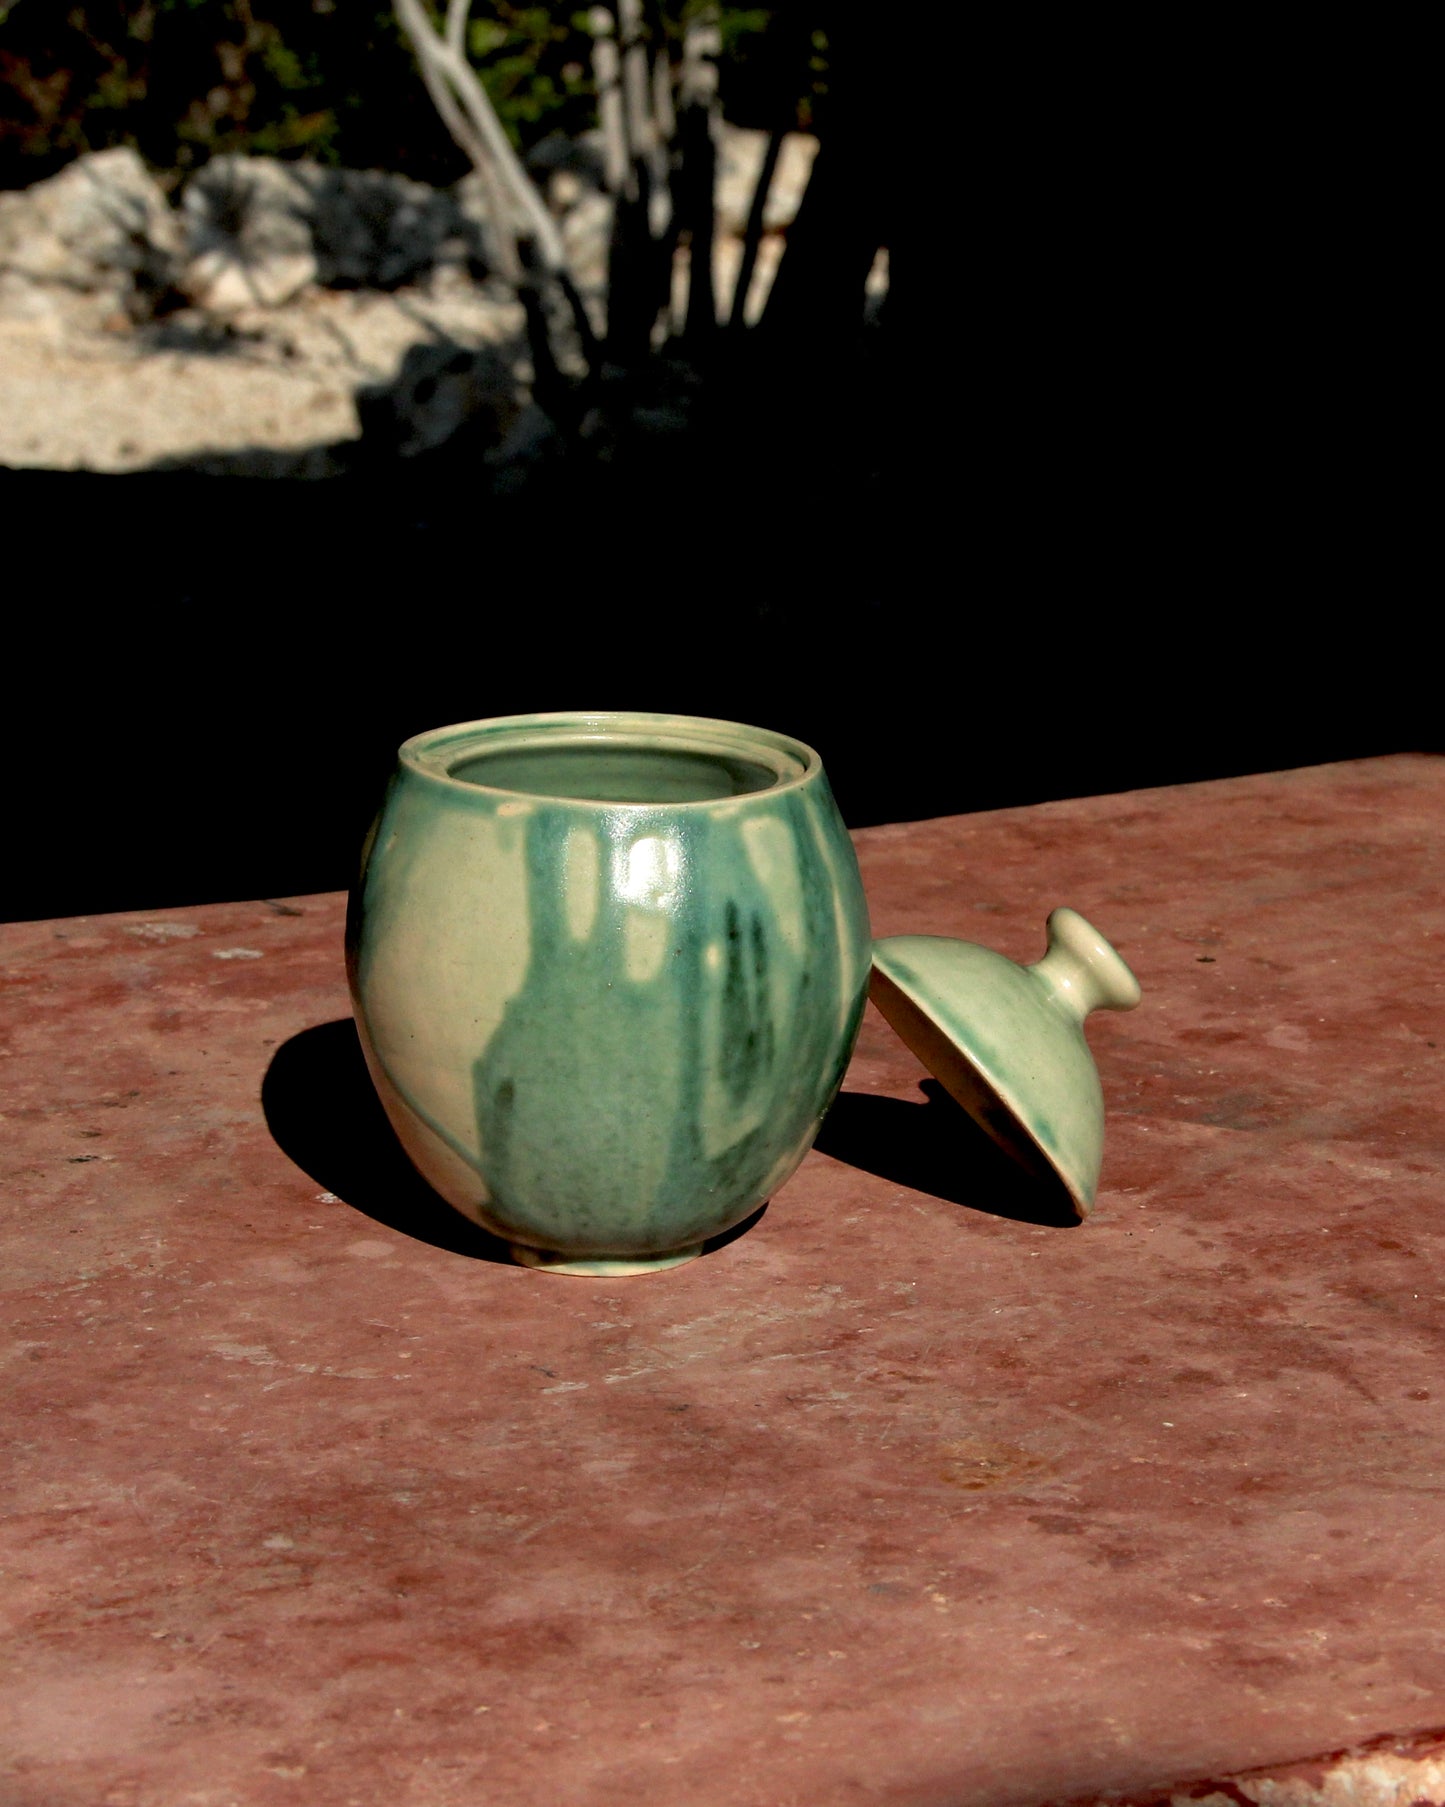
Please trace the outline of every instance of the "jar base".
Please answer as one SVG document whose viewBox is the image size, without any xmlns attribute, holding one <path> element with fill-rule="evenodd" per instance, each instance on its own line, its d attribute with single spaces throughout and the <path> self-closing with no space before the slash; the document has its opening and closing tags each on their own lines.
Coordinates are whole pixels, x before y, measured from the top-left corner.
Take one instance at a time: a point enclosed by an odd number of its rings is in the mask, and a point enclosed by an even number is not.
<svg viewBox="0 0 1445 1807">
<path fill-rule="evenodd" d="M 613 1278 L 641 1275 L 675 1267 L 692 1260 L 701 1254 L 703 1245 L 699 1244 L 649 1257 L 608 1256 L 588 1257 L 572 1257 L 562 1252 L 538 1249 L 514 1243 L 509 1245 L 512 1258 L 517 1264 L 533 1269 L 580 1277 Z"/>
</svg>

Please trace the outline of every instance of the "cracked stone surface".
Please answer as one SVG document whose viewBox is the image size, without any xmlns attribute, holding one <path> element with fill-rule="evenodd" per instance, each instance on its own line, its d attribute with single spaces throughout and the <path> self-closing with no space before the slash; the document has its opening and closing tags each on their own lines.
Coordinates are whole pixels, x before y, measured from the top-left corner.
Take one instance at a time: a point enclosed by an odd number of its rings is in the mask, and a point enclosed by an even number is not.
<svg viewBox="0 0 1445 1807">
<path fill-rule="evenodd" d="M 688 1267 L 623 1283 L 517 1270 L 413 1180 L 377 1121 L 348 1022 L 334 895 L 0 927 L 5 1131 L 0 1796 L 16 1807 L 527 1806 L 988 1807 L 1238 1800 L 1288 1807 L 1438 1800 L 1440 1755 L 1419 1728 L 1445 1726 L 1445 1387 L 1442 1383 L 1445 1131 L 1445 761 L 1403 756 L 866 830 L 856 836 L 877 933 L 953 933 L 1034 959 L 1053 904 L 1077 906 L 1117 944 L 1145 988 L 1138 1011 L 1090 1020 L 1110 1121 L 1097 1213 L 1078 1229 L 1047 1222 L 872 1015 L 820 1146 L 749 1230 Z"/>
<path fill-rule="evenodd" d="M 357 393 L 368 386 L 396 382 L 408 352 L 443 341 L 468 349 L 491 348 L 508 363 L 525 363 L 523 310 L 509 293 L 443 276 L 423 291 L 308 290 L 284 307 L 234 310 L 224 322 L 191 310 L 139 328 L 114 315 L 107 331 L 59 313 L 36 319 L 0 319 L 0 465 L 125 472 L 169 460 L 248 451 L 272 455 L 268 474 L 310 474 L 301 462 L 308 450 L 357 438 Z"/>
</svg>

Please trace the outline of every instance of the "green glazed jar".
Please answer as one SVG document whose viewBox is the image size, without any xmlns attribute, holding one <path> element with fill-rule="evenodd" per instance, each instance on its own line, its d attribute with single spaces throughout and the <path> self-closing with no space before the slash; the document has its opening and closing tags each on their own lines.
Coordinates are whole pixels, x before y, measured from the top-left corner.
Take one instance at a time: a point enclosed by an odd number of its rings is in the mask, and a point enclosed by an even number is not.
<svg viewBox="0 0 1445 1807">
<path fill-rule="evenodd" d="M 348 924 L 348 962 L 356 1017 L 372 1076 L 397 1134 L 422 1175 L 457 1209 L 507 1240 L 523 1264 L 610 1276 L 676 1265 L 753 1212 L 797 1168 L 842 1080 L 865 1004 L 870 962 L 870 929 L 855 855 L 816 752 L 782 735 L 721 721 L 667 715 L 575 713 L 503 718 L 437 729 L 407 741 L 365 854 Z"/>
</svg>

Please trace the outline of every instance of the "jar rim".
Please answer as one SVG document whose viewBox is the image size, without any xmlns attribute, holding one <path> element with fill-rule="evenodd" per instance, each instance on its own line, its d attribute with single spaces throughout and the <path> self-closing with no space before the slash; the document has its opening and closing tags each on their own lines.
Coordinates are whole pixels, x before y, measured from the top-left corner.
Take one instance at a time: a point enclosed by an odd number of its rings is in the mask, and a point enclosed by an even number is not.
<svg viewBox="0 0 1445 1807">
<path fill-rule="evenodd" d="M 821 756 L 804 742 L 772 730 L 718 718 L 635 711 L 566 711 L 481 718 L 425 730 L 403 742 L 397 756 L 403 769 L 455 793 L 577 809 L 706 810 L 772 798 L 816 780 L 823 772 Z M 743 762 L 773 772 L 773 781 L 734 795 L 652 801 L 575 796 L 538 791 L 456 775 L 460 767 L 492 755 L 571 747 L 602 748 L 610 743 L 613 747 Z"/>
</svg>

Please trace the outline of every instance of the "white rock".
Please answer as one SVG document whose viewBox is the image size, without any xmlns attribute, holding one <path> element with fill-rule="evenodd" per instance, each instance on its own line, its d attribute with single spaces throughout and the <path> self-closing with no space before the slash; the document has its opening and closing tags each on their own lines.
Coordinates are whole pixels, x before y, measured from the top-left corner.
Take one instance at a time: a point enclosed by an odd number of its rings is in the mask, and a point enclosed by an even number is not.
<svg viewBox="0 0 1445 1807">
<path fill-rule="evenodd" d="M 591 191 L 583 193 L 561 218 L 561 236 L 572 274 L 580 289 L 587 293 L 601 293 L 606 287 L 614 208 L 612 198 L 605 193 Z"/>
<path fill-rule="evenodd" d="M 450 192 L 450 197 L 457 210 L 459 226 L 472 257 L 483 266 L 495 267 L 499 261 L 494 236 L 494 224 L 485 186 L 480 176 L 474 170 L 459 181 Z"/>
<path fill-rule="evenodd" d="M 310 189 L 312 245 L 319 265 L 319 280 L 331 286 L 394 289 L 414 280 L 436 265 L 448 241 L 458 236 L 463 227 L 455 201 L 446 193 L 394 173 L 319 168 L 304 165 L 301 177 Z"/>
<path fill-rule="evenodd" d="M 236 155 L 214 157 L 188 182 L 182 202 L 189 259 L 179 284 L 195 303 L 215 313 L 231 313 L 250 306 L 275 307 L 284 305 L 319 275 L 310 222 L 311 194 L 298 165 Z"/>
<path fill-rule="evenodd" d="M 80 157 L 56 175 L 20 191 L 0 194 L 0 292 L 8 314 L 36 318 L 68 296 L 97 297 L 110 306 L 130 307 L 148 290 L 166 287 L 181 237 L 165 196 L 133 149 L 121 147 Z"/>
<path fill-rule="evenodd" d="M 520 384 L 526 369 L 523 310 L 505 291 L 452 279 L 394 294 L 309 288 L 282 308 L 249 307 L 219 321 L 198 311 L 175 314 L 131 332 L 86 331 L 68 314 L 61 323 L 0 320 L 0 465 L 121 471 L 180 464 L 220 474 L 322 476 L 339 467 L 334 449 L 354 441 L 359 433 L 357 385 L 382 388 L 400 378 L 406 354 L 414 345 L 445 339 L 471 349 L 492 346 Z M 425 410 L 414 366 L 406 372 L 402 443 L 419 446 L 429 437 L 404 420 Z M 438 382 L 437 411 L 454 408 L 454 376 Z"/>
<path fill-rule="evenodd" d="M 229 246 L 216 246 L 191 259 L 181 277 L 181 287 L 195 303 L 213 314 L 233 314 L 252 306 L 275 308 L 284 305 L 317 279 L 317 261 L 311 253 L 257 257 Z"/>
<path fill-rule="evenodd" d="M 604 152 L 601 132 L 593 130 L 572 138 L 558 131 L 551 132 L 527 152 L 525 162 L 529 173 L 546 188 L 559 173 L 569 173 L 584 187 L 598 190 L 604 186 Z"/>
<path fill-rule="evenodd" d="M 452 196 L 387 172 L 331 169 L 306 161 L 285 163 L 265 158 L 230 155 L 212 159 L 188 184 L 183 202 L 191 258 L 183 280 L 186 292 L 207 310 L 230 313 L 249 306 L 282 306 L 312 281 L 333 287 L 395 289 L 413 281 L 436 265 L 451 241 L 459 239 L 466 225 Z"/>
<path fill-rule="evenodd" d="M 763 165 L 769 135 L 764 131 L 723 125 L 718 145 L 716 203 L 719 229 L 740 236 L 745 232 L 754 192 Z M 809 134 L 785 133 L 764 211 L 764 231 L 783 232 L 795 218 L 817 154 L 818 140 Z"/>
<path fill-rule="evenodd" d="M 511 364 L 490 347 L 471 348 L 452 342 L 426 342 L 409 347 L 396 374 L 385 383 L 359 391 L 356 398 L 357 413 L 367 453 L 408 457 L 436 448 L 464 430 L 478 435 L 487 447 L 503 440 L 522 408 L 521 388 Z"/>
</svg>

